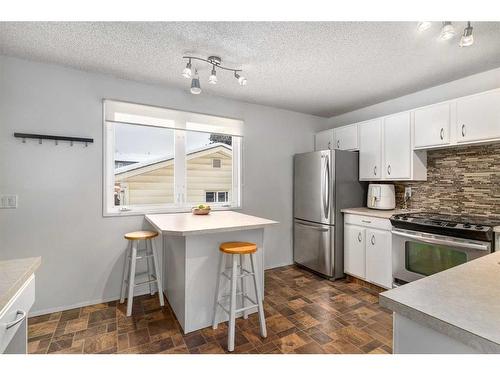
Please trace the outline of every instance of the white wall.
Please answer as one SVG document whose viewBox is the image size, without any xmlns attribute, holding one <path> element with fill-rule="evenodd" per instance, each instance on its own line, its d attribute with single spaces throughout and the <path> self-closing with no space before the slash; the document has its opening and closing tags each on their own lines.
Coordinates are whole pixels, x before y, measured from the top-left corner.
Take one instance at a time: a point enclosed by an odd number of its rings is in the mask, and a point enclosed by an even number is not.
<svg viewBox="0 0 500 375">
<path fill-rule="evenodd" d="M 124 232 L 140 229 L 144 224 L 143 216 L 102 218 L 102 98 L 109 98 L 136 102 L 243 119 L 245 122 L 243 212 L 277 220 L 281 224 L 266 230 L 266 255 L 265 262 L 267 269 L 292 263 L 291 235 L 292 231 L 292 154 L 313 150 L 313 134 L 326 126 L 326 119 L 293 112 L 205 95 L 193 96 L 186 91 L 139 83 L 62 67 L 0 56 L 0 193 L 19 194 L 19 205 L 18 209 L 0 210 L 0 259 L 42 256 L 42 265 L 37 275 L 37 297 L 33 312 L 49 311 L 118 297 L 125 242 L 123 236 Z M 87 148 L 77 143 L 72 148 L 65 142 L 56 146 L 50 142 L 39 145 L 35 140 L 24 143 L 12 136 L 15 131 L 91 137 L 96 141 Z"/>
<path fill-rule="evenodd" d="M 500 87 L 500 68 L 480 73 L 407 95 L 366 107 L 347 113 L 332 117 L 328 119 L 326 129 L 332 128 L 357 122 L 371 119 L 435 103 Z"/>
</svg>

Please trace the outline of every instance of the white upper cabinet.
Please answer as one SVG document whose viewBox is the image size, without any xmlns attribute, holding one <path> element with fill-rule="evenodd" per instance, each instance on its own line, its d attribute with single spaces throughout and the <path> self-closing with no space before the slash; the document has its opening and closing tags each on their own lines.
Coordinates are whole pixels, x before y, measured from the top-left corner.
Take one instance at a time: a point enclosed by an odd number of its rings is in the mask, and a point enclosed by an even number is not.
<svg viewBox="0 0 500 375">
<path fill-rule="evenodd" d="M 337 149 L 344 150 L 355 151 L 359 149 L 358 140 L 358 125 L 356 124 L 349 125 L 340 127 L 334 129 L 334 148 Z"/>
<path fill-rule="evenodd" d="M 382 119 L 376 119 L 359 124 L 359 180 L 376 180 L 381 179 L 382 173 L 381 169 L 382 163 Z"/>
<path fill-rule="evenodd" d="M 325 130 L 320 132 L 315 135 L 315 151 L 328 150 L 332 150 L 334 147 L 334 133 L 333 129 L 328 129 L 330 130 Z"/>
<path fill-rule="evenodd" d="M 384 167 L 382 173 L 383 178 L 387 180 L 396 179 L 411 179 L 411 158 L 413 152 L 411 142 L 411 133 L 410 112 L 404 112 L 393 116 L 386 117 L 384 120 Z"/>
<path fill-rule="evenodd" d="M 418 109 L 414 113 L 414 146 L 416 149 L 421 148 L 426 148 L 450 144 L 451 103 L 449 102 L 443 103 Z"/>
<path fill-rule="evenodd" d="M 462 143 L 480 141 L 500 139 L 500 90 L 496 90 L 457 99 L 456 103 L 457 119 L 457 133 L 456 137 L 458 143 Z"/>
</svg>

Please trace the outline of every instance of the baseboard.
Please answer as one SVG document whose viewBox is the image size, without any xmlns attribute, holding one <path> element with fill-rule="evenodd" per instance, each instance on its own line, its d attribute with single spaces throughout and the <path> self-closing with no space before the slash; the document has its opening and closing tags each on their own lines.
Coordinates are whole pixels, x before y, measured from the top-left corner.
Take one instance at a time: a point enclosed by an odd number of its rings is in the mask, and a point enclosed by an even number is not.
<svg viewBox="0 0 500 375">
<path fill-rule="evenodd" d="M 35 311 L 31 311 L 28 313 L 28 317 L 33 317 L 63 311 L 93 305 L 101 303 L 105 303 L 113 301 L 116 301 L 120 299 L 119 295 L 111 297 L 85 301 L 70 305 L 65 305 L 52 308 L 44 309 Z M 139 291 L 138 293 L 134 293 L 134 298 L 142 295 L 150 294 L 149 290 L 143 292 Z M 155 291 L 156 294 L 156 288 Z"/>
</svg>

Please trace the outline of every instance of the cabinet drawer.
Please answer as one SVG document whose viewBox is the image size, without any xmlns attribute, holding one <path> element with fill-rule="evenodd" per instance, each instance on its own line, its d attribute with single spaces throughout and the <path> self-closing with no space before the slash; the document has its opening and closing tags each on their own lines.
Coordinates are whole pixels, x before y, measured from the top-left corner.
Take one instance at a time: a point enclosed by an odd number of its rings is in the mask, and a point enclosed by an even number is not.
<svg viewBox="0 0 500 375">
<path fill-rule="evenodd" d="M 344 214 L 345 223 L 350 224 L 357 225 L 369 228 L 372 228 L 384 230 L 391 230 L 392 226 L 389 219 L 380 218 L 353 214 Z"/>
<path fill-rule="evenodd" d="M 3 353 L 14 335 L 22 324 L 24 319 L 27 319 L 27 315 L 35 300 L 35 278 L 33 274 L 12 298 L 2 311 L 0 317 L 0 353 Z M 10 324 L 19 319 L 19 323 L 12 325 Z"/>
</svg>

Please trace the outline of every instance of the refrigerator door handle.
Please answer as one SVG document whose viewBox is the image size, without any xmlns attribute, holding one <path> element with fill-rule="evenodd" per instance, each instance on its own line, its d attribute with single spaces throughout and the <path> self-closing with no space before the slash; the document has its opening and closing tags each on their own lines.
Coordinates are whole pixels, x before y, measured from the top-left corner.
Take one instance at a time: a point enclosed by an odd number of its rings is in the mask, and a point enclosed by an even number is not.
<svg viewBox="0 0 500 375">
<path fill-rule="evenodd" d="M 314 229 L 321 232 L 328 232 L 329 230 L 329 228 L 321 227 L 320 226 L 304 224 L 299 222 L 297 222 L 294 224 L 301 226 L 309 228 Z"/>
<path fill-rule="evenodd" d="M 323 207 L 325 219 L 328 219 L 329 215 L 329 199 L 330 201 L 329 187 L 330 173 L 329 158 L 327 155 L 326 158 L 324 167 L 323 188 Z"/>
</svg>

